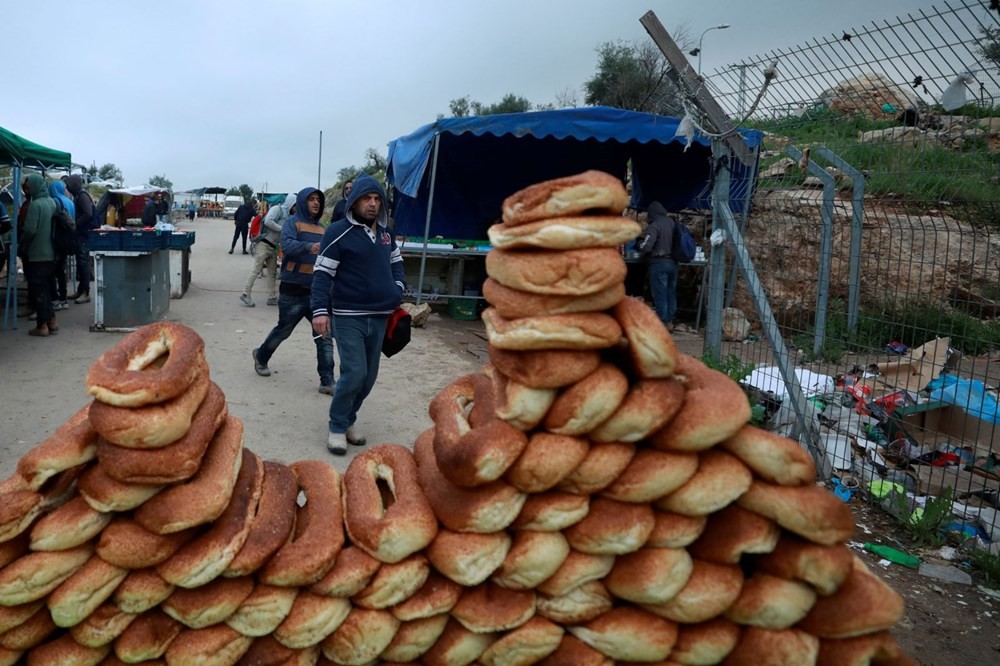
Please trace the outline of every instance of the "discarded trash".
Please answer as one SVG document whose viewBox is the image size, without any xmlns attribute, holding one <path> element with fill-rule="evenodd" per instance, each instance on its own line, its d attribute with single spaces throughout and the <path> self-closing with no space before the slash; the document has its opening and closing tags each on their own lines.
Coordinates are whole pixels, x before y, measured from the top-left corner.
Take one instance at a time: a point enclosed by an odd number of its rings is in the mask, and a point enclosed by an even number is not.
<svg viewBox="0 0 1000 666">
<path fill-rule="evenodd" d="M 898 564 L 912 568 L 922 567 L 920 559 L 914 556 L 891 547 L 879 544 L 866 543 L 864 545 L 865 550 L 872 552 L 882 557 Z"/>
<path fill-rule="evenodd" d="M 839 478 L 833 476 L 832 480 L 833 486 L 833 493 L 844 502 L 849 502 L 852 498 L 852 491 L 844 486 Z"/>
<path fill-rule="evenodd" d="M 833 468 L 839 470 L 847 470 L 852 468 L 851 439 L 845 435 L 834 433 L 821 433 L 820 436 L 823 448 Z"/>
<path fill-rule="evenodd" d="M 891 493 L 894 492 L 901 494 L 904 492 L 904 487 L 898 484 L 887 481 L 874 481 L 869 484 L 869 489 L 874 497 L 878 499 L 883 499 Z"/>
<path fill-rule="evenodd" d="M 966 585 L 972 585 L 972 577 L 967 573 L 960 570 L 953 566 L 943 565 L 939 565 L 928 563 L 922 563 L 919 567 L 919 573 L 924 576 L 950 582 Z"/>
<path fill-rule="evenodd" d="M 909 350 L 909 347 L 902 343 L 898 341 L 892 341 L 891 343 L 887 344 L 885 348 L 887 352 L 891 354 L 902 355 L 906 354 Z"/>
</svg>

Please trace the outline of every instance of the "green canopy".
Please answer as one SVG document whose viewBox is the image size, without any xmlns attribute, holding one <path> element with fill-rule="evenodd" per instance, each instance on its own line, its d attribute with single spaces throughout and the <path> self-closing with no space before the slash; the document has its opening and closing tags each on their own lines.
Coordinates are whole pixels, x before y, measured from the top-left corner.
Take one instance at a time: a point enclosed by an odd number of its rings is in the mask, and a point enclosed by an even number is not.
<svg viewBox="0 0 1000 666">
<path fill-rule="evenodd" d="M 7 164 L 23 166 L 29 166 L 46 170 L 56 168 L 71 169 L 71 153 L 56 150 L 31 142 L 5 129 L 0 126 L 0 164 Z"/>
</svg>

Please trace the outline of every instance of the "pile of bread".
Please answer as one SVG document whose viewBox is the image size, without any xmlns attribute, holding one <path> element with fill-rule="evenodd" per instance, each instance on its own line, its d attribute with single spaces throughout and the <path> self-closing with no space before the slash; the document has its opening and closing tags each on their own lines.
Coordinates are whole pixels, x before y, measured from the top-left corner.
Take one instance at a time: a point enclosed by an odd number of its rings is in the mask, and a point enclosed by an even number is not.
<svg viewBox="0 0 1000 666">
<path fill-rule="evenodd" d="M 816 483 L 812 460 L 799 445 L 748 426 L 749 408 L 738 384 L 677 351 L 667 331 L 647 306 L 623 295 L 624 264 L 615 246 L 638 235 L 636 223 L 619 216 L 627 195 L 619 182 L 606 174 L 591 172 L 527 188 L 504 203 L 504 223 L 490 229 L 486 322 L 491 362 L 479 373 L 454 380 L 429 406 L 433 425 L 413 445 L 379 444 L 354 458 L 343 478 L 326 462 L 265 462 L 243 446 L 242 423 L 228 414 L 223 393 L 210 379 L 202 339 L 180 324 L 153 324 L 127 336 L 93 365 L 86 382 L 93 401 L 19 461 L 16 473 L 0 485 L 0 664 L 318 664 L 421 663 L 432 665 L 499 664 L 908 664 L 887 630 L 903 615 L 902 600 L 846 548 L 854 524 L 848 508 Z"/>
</svg>

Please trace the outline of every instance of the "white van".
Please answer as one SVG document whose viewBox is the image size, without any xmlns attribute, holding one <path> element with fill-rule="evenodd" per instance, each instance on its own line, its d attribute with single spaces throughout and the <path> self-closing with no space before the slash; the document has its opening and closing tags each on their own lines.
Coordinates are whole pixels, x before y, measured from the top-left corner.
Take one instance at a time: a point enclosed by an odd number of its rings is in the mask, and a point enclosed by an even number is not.
<svg viewBox="0 0 1000 666">
<path fill-rule="evenodd" d="M 230 195 L 225 197 L 223 204 L 223 214 L 224 218 L 233 218 L 236 210 L 245 202 L 242 196 L 234 195 Z"/>
</svg>

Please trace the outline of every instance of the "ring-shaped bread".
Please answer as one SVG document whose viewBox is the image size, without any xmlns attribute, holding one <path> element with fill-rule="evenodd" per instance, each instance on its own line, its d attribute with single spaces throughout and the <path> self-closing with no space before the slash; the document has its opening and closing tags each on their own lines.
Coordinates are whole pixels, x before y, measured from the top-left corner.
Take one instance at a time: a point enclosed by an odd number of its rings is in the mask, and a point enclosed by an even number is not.
<svg viewBox="0 0 1000 666">
<path fill-rule="evenodd" d="M 488 234 L 492 247 L 504 249 L 533 248 L 556 250 L 565 250 L 594 247 L 615 247 L 633 240 L 642 233 L 642 229 L 636 221 L 620 216 L 581 216 L 552 218 L 521 225 L 496 224 L 488 227 Z"/>
<path fill-rule="evenodd" d="M 305 586 L 317 582 L 333 567 L 337 556 L 344 544 L 343 515 L 344 505 L 340 476 L 330 464 L 319 461 L 299 461 L 290 466 L 298 483 L 298 487 L 305 496 L 305 504 L 297 509 L 293 538 L 281 547 L 257 575 L 260 582 L 270 585 L 287 586 Z"/>
<path fill-rule="evenodd" d="M 221 389 L 214 383 L 210 383 L 208 391 L 193 417 L 189 428 L 181 438 L 163 447 L 152 449 L 136 449 L 119 446 L 102 439 L 98 441 L 97 456 L 108 475 L 119 481 L 131 483 L 160 484 L 174 483 L 188 479 L 197 473 L 209 444 L 228 414 L 225 397 Z"/>
<path fill-rule="evenodd" d="M 224 511 L 230 499 L 243 456 L 243 423 L 230 414 L 216 433 L 204 457 L 197 473 L 184 483 L 172 486 L 159 494 L 155 499 L 146 502 L 135 511 L 135 520 L 146 529 L 161 534 L 174 532 L 213 521 Z"/>
<path fill-rule="evenodd" d="M 497 417 L 493 399 L 492 381 L 483 375 L 467 375 L 448 386 L 433 400 L 430 411 L 435 424 L 434 450 L 439 469 L 451 482 L 463 487 L 473 487 L 499 479 L 521 454 L 527 444 L 527 436 L 520 430 Z"/>
<path fill-rule="evenodd" d="M 413 455 L 416 460 L 420 487 L 429 502 L 434 514 L 446 528 L 457 532 L 490 533 L 505 529 L 516 519 L 527 497 L 512 486 L 499 480 L 473 488 L 464 488 L 451 483 L 438 468 L 433 449 L 433 428 L 419 435 L 415 443 Z"/>
<path fill-rule="evenodd" d="M 489 304 L 494 307 L 502 317 L 509 319 L 550 314 L 566 314 L 584 312 L 602 312 L 613 307 L 625 297 L 626 293 L 623 282 L 617 282 L 604 289 L 594 293 L 585 295 L 557 295 L 537 294 L 515 289 L 505 286 L 493 278 L 487 278 L 483 284 L 483 294 Z"/>
<path fill-rule="evenodd" d="M 580 214 L 589 211 L 602 211 L 619 216 L 628 204 L 628 193 L 620 180 L 611 174 L 596 170 L 589 170 L 578 174 L 552 179 L 531 185 L 507 197 L 502 204 L 503 223 L 512 226 L 546 218 Z"/>
<path fill-rule="evenodd" d="M 193 329 L 178 323 L 160 322 L 141 327 L 128 335 L 99 357 L 91 367 L 86 377 L 87 393 L 103 403 L 121 407 L 134 407 L 166 401 L 185 392 L 192 383 L 204 361 L 204 341 Z"/>
<path fill-rule="evenodd" d="M 177 396 L 161 402 L 137 407 L 119 407 L 96 401 L 91 406 L 89 417 L 94 429 L 107 441 L 127 448 L 148 449 L 166 446 L 182 438 L 191 426 L 192 419 L 208 393 L 210 382 L 207 364 L 202 360 L 199 371 L 186 391 Z"/>
<path fill-rule="evenodd" d="M 437 531 L 437 519 L 419 483 L 416 464 L 412 452 L 399 444 L 382 444 L 366 451 L 352 460 L 344 477 L 344 514 L 346 529 L 353 543 L 375 558 L 386 563 L 396 563 L 427 546 L 433 539 Z"/>
</svg>

